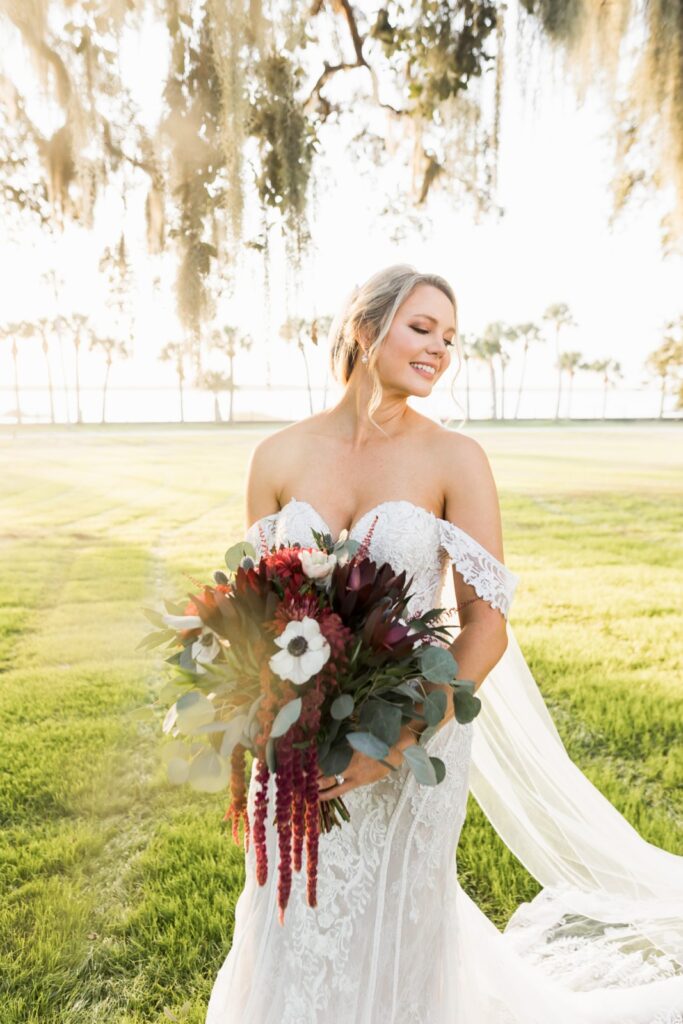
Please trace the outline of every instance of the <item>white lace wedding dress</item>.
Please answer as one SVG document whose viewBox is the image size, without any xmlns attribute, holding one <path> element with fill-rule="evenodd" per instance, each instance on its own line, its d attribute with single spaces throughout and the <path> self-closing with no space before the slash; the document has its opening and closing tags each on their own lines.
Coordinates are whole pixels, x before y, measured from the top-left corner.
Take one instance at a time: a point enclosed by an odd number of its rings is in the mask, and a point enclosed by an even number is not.
<svg viewBox="0 0 683 1024">
<path fill-rule="evenodd" d="M 305 868 L 294 873 L 284 926 L 277 921 L 277 832 L 268 813 L 268 884 L 256 884 L 253 843 L 246 855 L 246 883 L 236 905 L 233 944 L 214 982 L 206 1024 L 635 1024 L 683 1024 L 683 859 L 646 843 L 576 767 L 566 753 L 508 623 L 508 649 L 479 691 L 483 710 L 474 722 L 464 726 L 451 719 L 427 741 L 427 749 L 446 763 L 446 779 L 434 787 L 419 785 L 406 765 L 373 784 L 354 789 L 344 796 L 352 820 L 319 837 L 318 908 L 307 907 Z M 456 605 L 451 566 L 506 618 L 518 578 L 464 531 L 407 500 L 385 501 L 362 516 L 349 533 L 360 542 L 372 526 L 368 555 L 414 577 L 409 612 Z M 470 788 L 502 838 L 544 887 L 535 900 L 521 905 L 502 934 L 458 885 L 455 856 Z M 280 511 L 253 523 L 246 536 L 258 552 L 282 543 L 314 544 L 310 528 L 330 532 L 320 515 L 309 503 L 292 498 Z M 253 821 L 256 774 L 252 772 L 248 808 Z"/>
</svg>

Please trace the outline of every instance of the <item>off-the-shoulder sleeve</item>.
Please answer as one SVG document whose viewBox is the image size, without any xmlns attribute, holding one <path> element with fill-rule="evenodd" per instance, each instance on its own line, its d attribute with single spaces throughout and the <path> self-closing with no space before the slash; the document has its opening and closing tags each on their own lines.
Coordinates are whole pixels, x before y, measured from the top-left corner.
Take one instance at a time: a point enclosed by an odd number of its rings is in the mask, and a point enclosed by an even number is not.
<svg viewBox="0 0 683 1024">
<path fill-rule="evenodd" d="M 446 520 L 440 520 L 441 545 L 458 572 L 468 584 L 472 585 L 479 596 L 493 607 L 501 611 L 507 620 L 513 596 L 520 578 L 510 570 L 486 549 L 467 533 Z"/>
</svg>

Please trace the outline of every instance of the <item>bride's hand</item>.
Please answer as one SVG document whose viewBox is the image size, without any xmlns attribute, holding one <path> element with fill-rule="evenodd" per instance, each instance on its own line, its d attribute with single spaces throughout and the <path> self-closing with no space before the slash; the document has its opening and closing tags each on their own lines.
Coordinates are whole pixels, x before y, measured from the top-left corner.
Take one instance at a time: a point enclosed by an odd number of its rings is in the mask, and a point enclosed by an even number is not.
<svg viewBox="0 0 683 1024">
<path fill-rule="evenodd" d="M 355 750 L 347 767 L 341 774 L 344 778 L 344 783 L 339 785 L 334 777 L 319 774 L 318 780 L 319 792 L 319 802 L 340 796 L 358 786 L 370 784 L 386 776 L 392 770 L 377 760 Z M 414 719 L 401 727 L 399 740 L 396 745 L 390 747 L 386 762 L 398 768 L 404 759 L 403 751 L 405 747 L 415 743 L 420 732 L 425 728 L 427 722 Z M 450 699 L 451 687 L 446 683 L 433 683 L 423 680 L 423 686 L 428 691 L 443 690 Z M 448 699 L 446 713 L 440 724 L 442 725 L 454 716 L 453 701 Z M 423 703 L 417 703 L 416 708 L 420 714 L 423 710 Z"/>
<path fill-rule="evenodd" d="M 342 796 L 347 792 L 361 785 L 367 785 L 379 780 L 389 774 L 390 769 L 377 760 L 358 751 L 354 751 L 347 767 L 341 774 L 344 779 L 343 785 L 338 784 L 334 776 L 319 775 L 318 779 L 319 795 L 319 800 L 323 801 Z M 397 764 L 396 755 L 392 747 L 386 760 L 393 764 Z M 394 756 L 392 761 L 392 752 Z"/>
<path fill-rule="evenodd" d="M 354 751 L 347 767 L 341 774 L 344 779 L 344 783 L 340 785 L 333 776 L 327 776 L 320 774 L 318 778 L 319 794 L 319 801 L 326 801 L 332 798 L 342 796 L 347 792 L 359 786 L 373 783 L 389 774 L 391 769 L 377 760 L 358 751 Z M 389 749 L 389 753 L 385 761 L 397 768 L 404 759 L 400 750 L 395 746 Z"/>
</svg>

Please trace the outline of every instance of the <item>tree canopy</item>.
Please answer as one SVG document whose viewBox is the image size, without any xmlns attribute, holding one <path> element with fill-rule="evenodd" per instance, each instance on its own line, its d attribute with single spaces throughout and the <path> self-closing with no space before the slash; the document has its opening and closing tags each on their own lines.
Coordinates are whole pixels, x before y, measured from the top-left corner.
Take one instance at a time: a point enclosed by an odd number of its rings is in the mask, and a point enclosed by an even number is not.
<svg viewBox="0 0 683 1024">
<path fill-rule="evenodd" d="M 590 88 L 605 87 L 614 103 L 614 204 L 617 215 L 639 188 L 670 186 L 673 199 L 662 229 L 662 245 L 670 250 L 683 240 L 683 6 L 679 0 L 612 0 L 519 0 L 519 10 L 494 0 L 395 0 L 355 8 L 348 0 L 276 0 L 266 8 L 260 0 L 9 0 L 0 0 L 0 12 L 20 39 L 43 90 L 42 108 L 28 88 L 25 74 L 0 73 L 0 170 L 4 223 L 24 224 L 26 217 L 57 233 L 69 219 L 91 227 L 98 196 L 107 189 L 145 189 L 146 242 L 152 255 L 171 249 L 176 253 L 178 311 L 190 337 L 211 314 L 210 276 L 214 265 L 229 269 L 243 245 L 268 254 L 270 231 L 280 228 L 295 266 L 310 239 L 309 212 L 319 156 L 328 138 L 350 122 L 358 126 L 352 140 L 360 158 L 405 168 L 404 195 L 408 209 L 425 205 L 436 190 L 445 190 L 456 204 L 471 203 L 478 214 L 496 210 L 496 173 L 505 73 L 505 34 L 517 30 L 526 41 L 544 40 L 562 53 L 581 94 Z M 131 88 L 119 58 L 123 37 L 149 30 L 167 57 L 161 114 L 153 124 Z"/>
</svg>

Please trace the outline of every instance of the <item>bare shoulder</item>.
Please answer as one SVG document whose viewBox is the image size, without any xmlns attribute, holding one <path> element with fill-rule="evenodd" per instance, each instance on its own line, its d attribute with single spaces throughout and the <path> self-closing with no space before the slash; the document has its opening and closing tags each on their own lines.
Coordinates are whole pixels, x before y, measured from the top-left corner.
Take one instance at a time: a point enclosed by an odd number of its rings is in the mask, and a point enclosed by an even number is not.
<svg viewBox="0 0 683 1024">
<path fill-rule="evenodd" d="M 273 431 L 261 439 L 252 450 L 248 465 L 245 498 L 245 516 L 247 528 L 259 519 L 278 511 L 280 506 L 279 499 L 287 475 L 288 455 L 292 452 L 294 443 L 300 441 L 308 432 L 308 420 L 302 420 Z"/>
<path fill-rule="evenodd" d="M 475 439 L 455 431 L 442 429 L 440 437 L 445 505 L 445 518 L 464 530 L 480 543 L 498 559 L 503 561 L 502 527 L 498 492 L 490 462 L 484 447 Z"/>
</svg>

